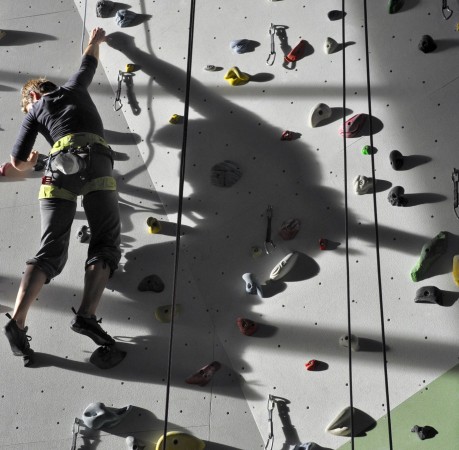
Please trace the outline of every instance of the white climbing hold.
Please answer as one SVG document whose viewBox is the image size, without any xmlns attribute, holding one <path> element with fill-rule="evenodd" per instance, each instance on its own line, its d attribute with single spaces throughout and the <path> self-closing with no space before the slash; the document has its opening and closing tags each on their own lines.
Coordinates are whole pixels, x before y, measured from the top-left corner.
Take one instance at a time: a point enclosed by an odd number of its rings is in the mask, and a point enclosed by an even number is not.
<svg viewBox="0 0 459 450">
<path fill-rule="evenodd" d="M 339 341 L 339 345 L 346 348 L 351 347 L 351 350 L 356 352 L 360 350 L 360 346 L 359 339 L 358 337 L 352 334 L 350 334 L 350 340 L 348 335 L 344 335 L 340 337 Z"/>
<path fill-rule="evenodd" d="M 354 178 L 353 182 L 354 190 L 357 195 L 362 195 L 368 193 L 373 187 L 373 179 L 362 175 L 359 175 Z"/>
<path fill-rule="evenodd" d="M 311 109 L 308 119 L 308 123 L 311 128 L 314 128 L 318 126 L 320 122 L 327 119 L 331 117 L 332 113 L 331 108 L 327 105 L 323 103 L 319 103 Z"/>
<path fill-rule="evenodd" d="M 351 427 L 351 407 L 347 407 L 340 412 L 326 428 L 326 431 L 334 435 L 339 436 L 350 436 L 352 428 Z"/>
<path fill-rule="evenodd" d="M 323 48 L 325 53 L 327 54 L 331 54 L 335 52 L 338 49 L 339 45 L 337 41 L 330 37 L 327 37 Z"/>
<path fill-rule="evenodd" d="M 298 253 L 294 252 L 290 253 L 279 262 L 270 273 L 270 280 L 278 280 L 288 274 L 295 264 L 298 257 Z"/>
</svg>

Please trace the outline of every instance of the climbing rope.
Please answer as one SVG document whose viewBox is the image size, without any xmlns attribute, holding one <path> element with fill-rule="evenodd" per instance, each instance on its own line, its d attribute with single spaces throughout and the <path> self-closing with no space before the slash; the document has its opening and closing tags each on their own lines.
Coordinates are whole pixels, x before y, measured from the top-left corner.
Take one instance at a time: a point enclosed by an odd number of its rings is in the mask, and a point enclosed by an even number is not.
<svg viewBox="0 0 459 450">
<path fill-rule="evenodd" d="M 389 388 L 387 364 L 387 357 L 385 331 L 384 316 L 383 299 L 381 275 L 380 248 L 378 218 L 376 195 L 376 189 L 373 189 L 373 206 L 374 214 L 375 236 L 376 259 L 380 316 L 381 327 L 382 347 L 383 363 L 386 401 L 389 446 L 389 450 L 393 450 L 392 437 L 391 417 L 389 395 Z M 367 0 L 363 0 L 364 10 L 364 28 L 365 40 L 366 70 L 367 96 L 368 104 L 369 128 L 370 148 L 374 149 L 373 142 L 372 112 L 371 95 L 371 84 L 370 80 L 369 51 L 368 28 L 367 5 Z M 375 167 L 374 152 L 371 152 L 371 158 L 372 176 L 375 180 Z"/>
<path fill-rule="evenodd" d="M 175 314 L 176 307 L 177 285 L 180 250 L 180 242 L 183 206 L 183 201 L 185 174 L 186 151 L 187 143 L 188 122 L 190 101 L 192 58 L 194 31 L 194 23 L 196 4 L 196 0 L 191 0 L 190 5 L 189 32 L 186 77 L 186 84 L 184 108 L 184 123 L 180 164 L 179 190 L 177 214 L 177 224 L 175 240 L 175 256 L 172 289 L 172 318 L 170 324 L 170 336 L 169 343 L 165 408 L 164 420 L 163 441 L 162 450 L 166 450 L 166 438 L 168 426 L 169 406 L 170 401 L 171 373 L 172 361 Z"/>
<path fill-rule="evenodd" d="M 83 16 L 82 34 L 81 41 L 81 54 L 85 53 L 84 52 L 84 41 L 86 25 L 87 9 L 87 0 L 85 0 Z"/>
<path fill-rule="evenodd" d="M 348 205 L 348 199 L 347 150 L 347 144 L 346 133 L 343 133 L 344 167 L 344 192 L 345 214 L 345 250 L 346 272 L 346 288 L 347 310 L 347 331 L 350 340 L 351 332 L 351 307 L 350 284 L 349 246 L 349 228 Z M 343 130 L 345 129 L 346 123 L 346 51 L 345 40 L 346 36 L 345 9 L 345 0 L 342 0 L 342 40 L 343 44 L 342 59 L 342 90 L 343 94 L 342 98 L 343 110 Z M 352 364 L 352 359 L 351 344 L 348 348 L 349 393 L 351 413 L 351 449 L 354 450 L 355 446 L 354 439 L 354 432 L 353 387 Z"/>
</svg>

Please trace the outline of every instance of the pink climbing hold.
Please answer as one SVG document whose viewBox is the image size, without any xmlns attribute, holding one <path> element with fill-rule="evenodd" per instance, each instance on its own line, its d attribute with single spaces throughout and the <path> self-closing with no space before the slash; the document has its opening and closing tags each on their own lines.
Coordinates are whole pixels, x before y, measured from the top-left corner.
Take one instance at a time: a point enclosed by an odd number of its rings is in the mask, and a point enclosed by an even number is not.
<svg viewBox="0 0 459 450">
<path fill-rule="evenodd" d="M 339 132 L 342 137 L 344 135 L 349 138 L 356 137 L 361 130 L 362 127 L 365 122 L 366 118 L 366 114 L 357 114 L 352 117 L 346 121 L 344 125 L 344 130 L 343 128 L 343 124 L 339 127 Z"/>
<path fill-rule="evenodd" d="M 206 366 L 202 368 L 197 372 L 192 375 L 185 380 L 187 384 L 193 384 L 201 386 L 207 385 L 211 380 L 215 372 L 221 368 L 221 364 L 217 361 L 213 361 L 213 362 Z"/>
</svg>

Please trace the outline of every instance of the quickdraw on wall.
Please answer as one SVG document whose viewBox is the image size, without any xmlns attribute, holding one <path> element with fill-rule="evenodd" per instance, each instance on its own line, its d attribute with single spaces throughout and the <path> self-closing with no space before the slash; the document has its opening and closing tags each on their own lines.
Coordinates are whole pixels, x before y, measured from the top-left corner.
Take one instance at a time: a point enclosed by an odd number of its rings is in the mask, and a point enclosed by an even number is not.
<svg viewBox="0 0 459 450">
<path fill-rule="evenodd" d="M 119 70 L 118 74 L 117 83 L 117 88 L 114 103 L 114 110 L 119 111 L 123 106 L 121 99 L 122 84 L 123 80 L 126 85 L 126 93 L 128 100 L 128 102 L 131 107 L 133 114 L 136 115 L 140 114 L 141 110 L 137 100 L 136 99 L 133 87 L 133 77 L 135 76 L 135 72 L 139 69 L 138 65 L 127 63 L 124 71 Z"/>
</svg>

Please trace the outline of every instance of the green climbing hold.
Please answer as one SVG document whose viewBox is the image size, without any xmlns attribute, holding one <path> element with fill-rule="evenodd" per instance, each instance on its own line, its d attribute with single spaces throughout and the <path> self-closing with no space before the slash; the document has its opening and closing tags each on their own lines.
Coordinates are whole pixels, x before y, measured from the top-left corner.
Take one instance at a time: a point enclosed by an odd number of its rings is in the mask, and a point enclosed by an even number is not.
<svg viewBox="0 0 459 450">
<path fill-rule="evenodd" d="M 374 151 L 373 147 L 369 145 L 366 145 L 362 148 L 361 153 L 364 155 L 371 155 L 375 152 Z"/>
<path fill-rule="evenodd" d="M 388 7 L 389 14 L 393 14 L 397 12 L 402 8 L 403 4 L 403 0 L 389 0 Z"/>
<path fill-rule="evenodd" d="M 435 261 L 446 251 L 447 245 L 447 232 L 443 231 L 434 237 L 431 241 L 427 243 L 422 247 L 421 254 L 416 264 L 411 271 L 411 277 L 414 282 L 424 279 L 426 274 L 428 270 Z"/>
</svg>

